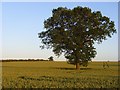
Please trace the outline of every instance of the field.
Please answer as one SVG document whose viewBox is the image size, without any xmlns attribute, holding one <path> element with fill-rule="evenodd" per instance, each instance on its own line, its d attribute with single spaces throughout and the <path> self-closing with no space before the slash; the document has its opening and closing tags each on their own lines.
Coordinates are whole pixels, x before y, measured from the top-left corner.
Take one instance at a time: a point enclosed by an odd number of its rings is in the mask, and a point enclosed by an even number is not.
<svg viewBox="0 0 120 90">
<path fill-rule="evenodd" d="M 3 62 L 2 65 L 2 87 L 5 88 L 118 88 L 118 63 L 116 62 L 108 62 L 109 68 L 107 66 L 105 70 L 103 67 L 103 62 L 90 62 L 87 68 L 81 66 L 80 70 L 75 70 L 75 66 L 73 65 L 68 64 L 65 62 L 61 62 L 43 61 L 30 61 L 26 62 L 20 61 L 16 61 L 18 62 Z"/>
</svg>

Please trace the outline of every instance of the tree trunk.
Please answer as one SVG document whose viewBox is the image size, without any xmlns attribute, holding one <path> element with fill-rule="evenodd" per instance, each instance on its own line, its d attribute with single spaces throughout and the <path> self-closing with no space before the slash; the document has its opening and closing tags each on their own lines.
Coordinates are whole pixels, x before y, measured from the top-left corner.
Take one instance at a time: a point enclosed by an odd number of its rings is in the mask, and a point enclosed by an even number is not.
<svg viewBox="0 0 120 90">
<path fill-rule="evenodd" d="M 76 70 L 79 70 L 80 69 L 79 62 L 77 62 L 76 65 Z"/>
<path fill-rule="evenodd" d="M 75 60 L 76 66 L 76 70 L 79 70 L 80 68 L 79 64 L 79 60 L 78 55 L 79 51 L 75 50 L 74 49 Z"/>
</svg>

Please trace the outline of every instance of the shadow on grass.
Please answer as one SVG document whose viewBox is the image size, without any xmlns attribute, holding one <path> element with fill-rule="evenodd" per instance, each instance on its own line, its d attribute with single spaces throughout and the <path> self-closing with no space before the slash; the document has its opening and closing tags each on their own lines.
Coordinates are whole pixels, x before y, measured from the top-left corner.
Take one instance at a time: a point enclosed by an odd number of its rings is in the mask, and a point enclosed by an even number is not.
<svg viewBox="0 0 120 90">
<path fill-rule="evenodd" d="M 76 68 L 57 68 L 55 69 L 67 70 L 76 70 Z M 93 68 L 80 68 L 80 70 L 91 70 Z"/>
<path fill-rule="evenodd" d="M 75 68 L 57 68 L 55 69 L 67 70 L 75 70 Z"/>
</svg>

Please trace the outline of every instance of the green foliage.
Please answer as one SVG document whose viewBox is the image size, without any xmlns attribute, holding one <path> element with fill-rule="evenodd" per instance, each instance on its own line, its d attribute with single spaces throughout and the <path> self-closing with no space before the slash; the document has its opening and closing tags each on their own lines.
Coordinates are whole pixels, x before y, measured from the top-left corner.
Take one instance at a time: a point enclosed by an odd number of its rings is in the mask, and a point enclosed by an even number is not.
<svg viewBox="0 0 120 90">
<path fill-rule="evenodd" d="M 53 9 L 52 14 L 52 16 L 48 18 L 48 19 L 44 21 L 44 28 L 47 30 L 40 33 L 39 32 L 39 37 L 42 41 L 43 45 L 41 45 L 41 48 L 53 48 L 53 52 L 58 56 L 64 53 L 64 55 L 69 61 L 70 63 L 71 59 L 74 63 L 86 62 L 89 61 L 96 56 L 97 52 L 96 53 L 96 48 L 94 47 L 94 43 L 97 42 L 97 43 L 101 43 L 102 41 L 107 39 L 107 37 L 111 37 L 115 32 L 116 34 L 116 30 L 114 26 L 114 22 L 112 21 L 107 17 L 102 15 L 100 11 L 96 11 L 92 12 L 92 11 L 90 8 L 86 7 L 79 7 L 79 6 L 72 9 L 68 9 L 66 8 L 60 7 L 56 9 Z"/>
<path fill-rule="evenodd" d="M 75 65 L 76 64 L 74 60 L 74 58 L 71 58 L 67 56 L 66 57 L 64 57 L 68 59 L 67 63 Z M 80 65 L 84 66 L 85 67 L 89 66 L 88 65 L 88 61 L 86 60 L 82 60 L 84 61 L 80 61 L 79 64 Z"/>
<path fill-rule="evenodd" d="M 53 61 L 53 56 L 51 56 L 47 59 L 49 59 L 49 61 Z"/>
</svg>

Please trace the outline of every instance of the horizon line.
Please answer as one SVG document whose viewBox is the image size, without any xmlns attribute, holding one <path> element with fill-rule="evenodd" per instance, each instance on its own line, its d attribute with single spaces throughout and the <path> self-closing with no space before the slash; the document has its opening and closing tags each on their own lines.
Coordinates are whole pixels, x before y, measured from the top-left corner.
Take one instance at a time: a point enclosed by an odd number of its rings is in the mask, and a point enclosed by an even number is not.
<svg viewBox="0 0 120 90">
<path fill-rule="evenodd" d="M 9 59 L 14 60 L 24 60 L 33 59 L 35 60 L 40 59 L 47 60 L 49 59 L 39 58 L 0 58 L 0 62 L 2 60 L 11 60 Z M 93 59 L 90 61 L 120 61 L 120 60 L 97 60 Z M 54 58 L 54 61 L 67 61 L 67 59 L 65 60 L 59 60 L 61 59 L 55 60 Z"/>
</svg>

